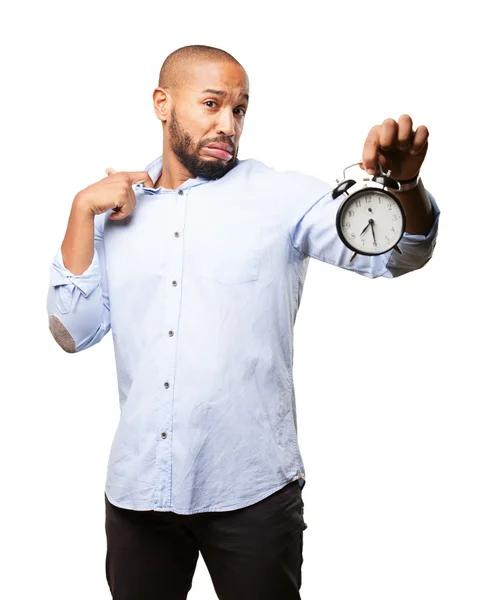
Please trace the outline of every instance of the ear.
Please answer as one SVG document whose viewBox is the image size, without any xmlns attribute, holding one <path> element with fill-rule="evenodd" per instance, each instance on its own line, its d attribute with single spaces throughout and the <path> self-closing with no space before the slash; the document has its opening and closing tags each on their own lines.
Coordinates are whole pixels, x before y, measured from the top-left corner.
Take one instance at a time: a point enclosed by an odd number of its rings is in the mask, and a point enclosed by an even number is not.
<svg viewBox="0 0 479 600">
<path fill-rule="evenodd" d="M 172 100 L 170 95 L 166 88 L 157 87 L 153 92 L 153 103 L 156 116 L 163 122 L 166 122 L 170 116 L 170 112 L 172 104 Z"/>
</svg>

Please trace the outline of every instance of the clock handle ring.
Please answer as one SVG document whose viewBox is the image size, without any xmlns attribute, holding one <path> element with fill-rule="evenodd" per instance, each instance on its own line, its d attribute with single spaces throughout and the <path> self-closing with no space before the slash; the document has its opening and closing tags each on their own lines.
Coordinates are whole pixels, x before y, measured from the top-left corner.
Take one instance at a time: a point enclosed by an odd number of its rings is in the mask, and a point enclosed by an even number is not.
<svg viewBox="0 0 479 600">
<path fill-rule="evenodd" d="M 354 163 L 344 168 L 343 173 L 343 178 L 344 180 L 346 176 L 345 175 L 346 170 L 354 166 L 363 164 L 362 163 L 362 161 L 360 162 Z M 389 176 L 390 174 L 390 169 L 388 172 L 384 172 L 382 168 L 382 165 L 379 163 L 380 174 L 385 176 Z"/>
<path fill-rule="evenodd" d="M 344 168 L 343 173 L 343 179 L 345 179 L 345 171 L 350 168 L 356 165 L 360 165 L 361 163 L 362 162 L 358 162 L 356 163 L 352 163 L 354 164 L 347 166 L 348 167 Z"/>
</svg>

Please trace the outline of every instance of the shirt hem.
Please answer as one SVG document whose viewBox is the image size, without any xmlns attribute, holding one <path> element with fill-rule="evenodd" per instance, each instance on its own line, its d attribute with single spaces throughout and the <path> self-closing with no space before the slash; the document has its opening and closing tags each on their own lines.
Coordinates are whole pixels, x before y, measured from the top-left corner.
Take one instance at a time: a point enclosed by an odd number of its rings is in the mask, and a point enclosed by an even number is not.
<svg viewBox="0 0 479 600">
<path fill-rule="evenodd" d="M 130 506 L 123 505 L 112 499 L 105 488 L 105 494 L 109 502 L 119 508 L 138 511 L 170 512 L 183 515 L 212 512 L 224 512 L 232 510 L 236 510 L 250 506 L 268 497 L 294 481 L 297 481 L 301 478 L 297 476 L 292 479 L 283 482 L 278 486 L 276 486 L 265 493 L 262 493 L 251 500 L 247 500 L 245 503 L 227 506 L 215 506 L 213 507 L 190 510 L 181 509 L 174 506 L 168 508 L 164 506 L 153 508 L 134 508 Z"/>
</svg>

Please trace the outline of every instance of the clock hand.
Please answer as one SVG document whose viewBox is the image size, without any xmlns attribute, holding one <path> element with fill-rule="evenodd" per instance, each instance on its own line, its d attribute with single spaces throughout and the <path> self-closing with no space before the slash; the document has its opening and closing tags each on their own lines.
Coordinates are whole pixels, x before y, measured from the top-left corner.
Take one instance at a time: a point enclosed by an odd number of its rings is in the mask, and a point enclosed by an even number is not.
<svg viewBox="0 0 479 600">
<path fill-rule="evenodd" d="M 369 221 L 365 228 L 363 230 L 360 234 L 361 235 L 364 233 L 369 226 L 370 225 L 370 221 Z"/>
<path fill-rule="evenodd" d="M 375 244 L 376 244 L 376 240 L 374 230 L 374 221 L 371 219 L 370 221 L 372 232 L 374 243 Z"/>
</svg>

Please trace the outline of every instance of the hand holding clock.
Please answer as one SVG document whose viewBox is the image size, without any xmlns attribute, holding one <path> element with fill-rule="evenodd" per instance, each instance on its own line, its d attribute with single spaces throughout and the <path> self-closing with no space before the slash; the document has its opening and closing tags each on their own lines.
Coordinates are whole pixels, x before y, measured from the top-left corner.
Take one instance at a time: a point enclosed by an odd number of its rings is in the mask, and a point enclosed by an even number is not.
<svg viewBox="0 0 479 600">
<path fill-rule="evenodd" d="M 363 150 L 363 159 L 360 167 L 372 175 L 379 173 L 378 164 L 380 164 L 383 172 L 390 170 L 393 178 L 400 181 L 413 178 L 419 171 L 427 153 L 429 132 L 426 126 L 420 125 L 414 132 L 412 118 L 406 114 L 402 114 L 397 122 L 391 118 L 385 119 L 382 124 L 372 127 L 366 139 Z"/>
<path fill-rule="evenodd" d="M 414 132 L 411 116 L 404 114 L 399 117 L 398 122 L 391 118 L 385 119 L 382 124 L 371 128 L 364 144 L 362 162 L 358 164 L 372 176 L 369 183 L 362 183 L 352 179 L 336 180 L 339 185 L 332 192 L 333 199 L 342 195 L 346 196 L 338 209 L 336 223 L 338 233 L 343 243 L 353 251 L 352 260 L 357 253 L 369 255 L 381 254 L 393 249 L 402 254 L 398 244 L 405 230 L 406 222 L 410 220 L 408 232 L 426 234 L 432 224 L 432 205 L 421 181 L 407 182 L 417 178 L 427 152 L 429 132 L 426 126 L 421 125 Z M 372 237 L 365 234 L 370 225 Z"/>
</svg>

